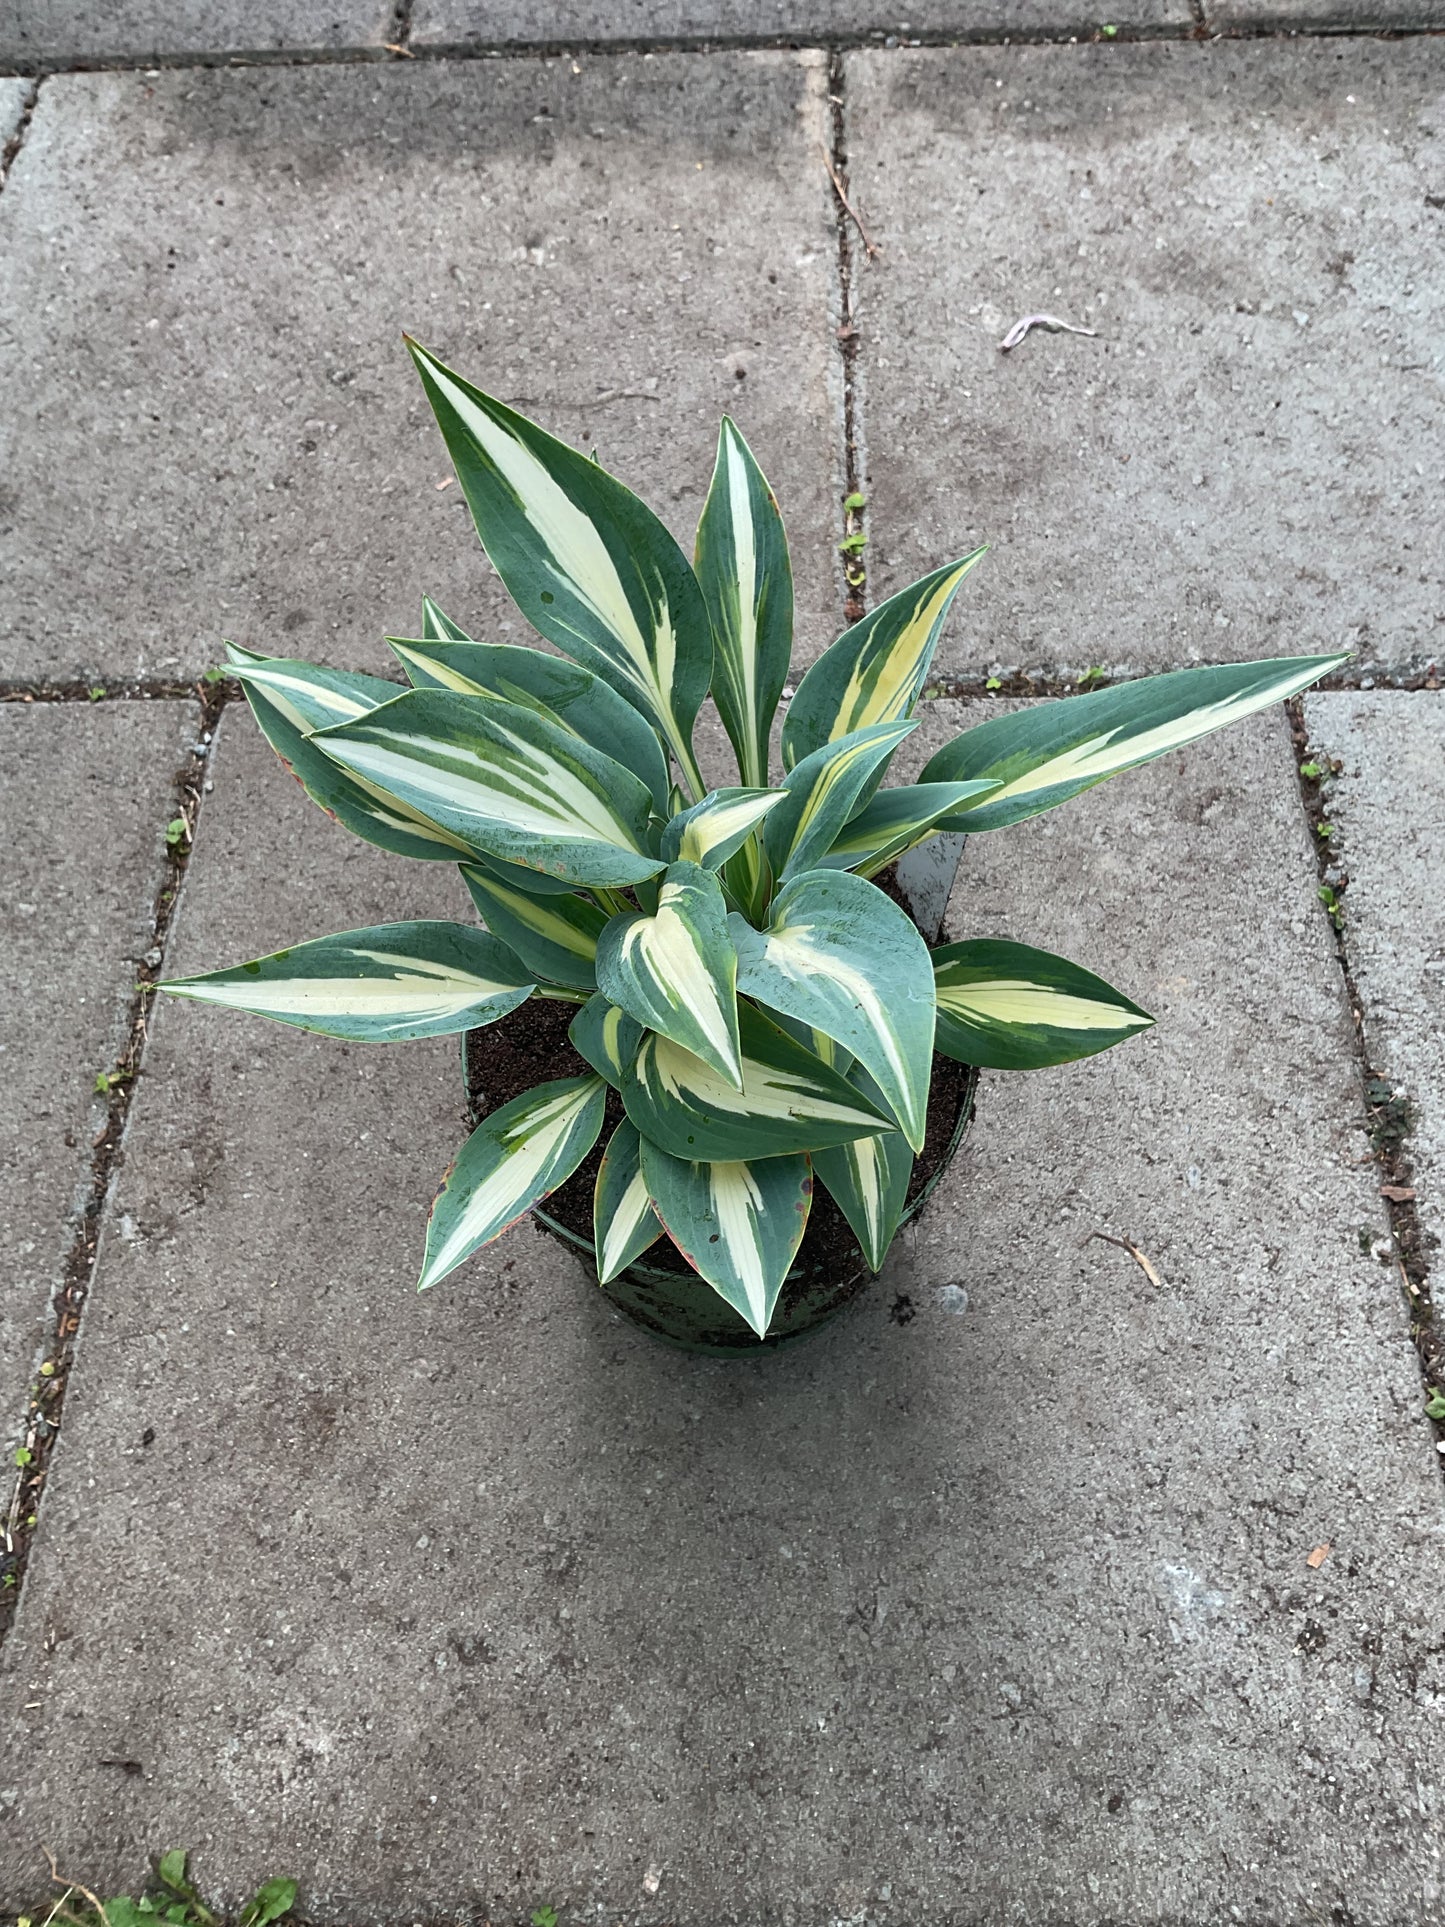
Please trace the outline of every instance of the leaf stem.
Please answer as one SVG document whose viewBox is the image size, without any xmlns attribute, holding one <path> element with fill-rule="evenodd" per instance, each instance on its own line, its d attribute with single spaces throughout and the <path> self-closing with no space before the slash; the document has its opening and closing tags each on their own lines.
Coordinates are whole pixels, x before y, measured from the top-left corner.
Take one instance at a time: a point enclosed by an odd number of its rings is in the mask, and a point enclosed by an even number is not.
<svg viewBox="0 0 1445 1927">
<path fill-rule="evenodd" d="M 585 991 L 544 984 L 538 984 L 533 993 L 537 997 L 582 1005 L 589 1001 L 590 993 Z"/>
</svg>

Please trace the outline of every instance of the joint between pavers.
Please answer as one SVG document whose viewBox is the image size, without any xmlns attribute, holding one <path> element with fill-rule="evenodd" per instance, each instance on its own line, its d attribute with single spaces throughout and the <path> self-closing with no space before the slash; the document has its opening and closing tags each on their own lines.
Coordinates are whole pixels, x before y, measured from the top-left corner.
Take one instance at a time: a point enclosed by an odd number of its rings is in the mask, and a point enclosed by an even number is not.
<svg viewBox="0 0 1445 1927">
<path fill-rule="evenodd" d="M 835 337 L 841 367 L 844 487 L 839 558 L 843 579 L 845 620 L 851 624 L 861 619 L 866 610 L 866 505 L 862 490 L 863 461 L 861 450 L 862 418 L 855 295 L 859 248 L 855 246 L 855 231 L 866 263 L 877 250 L 850 198 L 846 108 L 846 61 L 836 49 L 828 56 L 827 97 L 831 111 L 829 152 L 825 156 L 833 203 L 837 249 L 838 321 Z"/>
<path fill-rule="evenodd" d="M 1427 1410 L 1445 1386 L 1445 1332 L 1438 1319 L 1430 1286 L 1431 1271 L 1417 1206 L 1409 1146 L 1412 1122 L 1409 1104 L 1398 1097 L 1393 1080 L 1373 1058 L 1364 1025 L 1364 1001 L 1355 979 L 1348 937 L 1348 875 L 1329 815 L 1326 785 L 1332 774 L 1330 759 L 1310 743 L 1303 699 L 1295 696 L 1287 704 L 1300 796 L 1316 855 L 1322 911 L 1331 925 L 1336 956 L 1347 998 L 1370 1144 L 1379 1178 L 1379 1196 L 1386 1216 L 1410 1336 L 1418 1359 Z M 1431 1418 L 1437 1445 L 1445 1445 L 1445 1420 Z M 1440 1456 L 1440 1470 L 1445 1477 L 1445 1455 Z"/>
<path fill-rule="evenodd" d="M 144 701 L 198 700 L 204 705 L 213 698 L 222 704 L 241 698 L 240 684 L 227 676 L 213 683 L 192 678 L 130 678 L 103 684 L 75 678 L 54 681 L 0 678 L 0 703 L 21 704 L 51 704 Z"/>
<path fill-rule="evenodd" d="M 107 1077 L 105 1123 L 92 1141 L 89 1178 L 51 1308 L 40 1368 L 25 1411 L 13 1468 L 16 1478 L 0 1515 L 0 1651 L 16 1619 L 44 1492 L 61 1428 L 66 1394 L 94 1274 L 100 1232 L 120 1162 L 133 1095 L 143 1074 L 149 1003 L 162 977 L 168 940 L 195 838 L 214 755 L 218 720 L 235 687 L 183 685 L 181 695 L 200 704 L 200 755 L 192 755 L 176 773 L 165 833 L 166 859 L 152 908 L 153 946 L 137 965 L 123 1048 Z"/>
<path fill-rule="evenodd" d="M 1108 666 L 1086 664 L 1082 669 L 1056 664 L 1028 668 L 1016 666 L 934 678 L 924 684 L 922 699 L 1065 698 L 1157 673 L 1156 665 L 1125 663 Z M 1435 692 L 1442 687 L 1441 666 L 1433 660 L 1402 665 L 1354 664 L 1320 679 L 1312 688 L 1320 694 L 1387 689 L 1408 693 Z M 1238 659 L 1232 658 L 1188 663 L 1189 669 L 1224 665 Z"/>
</svg>

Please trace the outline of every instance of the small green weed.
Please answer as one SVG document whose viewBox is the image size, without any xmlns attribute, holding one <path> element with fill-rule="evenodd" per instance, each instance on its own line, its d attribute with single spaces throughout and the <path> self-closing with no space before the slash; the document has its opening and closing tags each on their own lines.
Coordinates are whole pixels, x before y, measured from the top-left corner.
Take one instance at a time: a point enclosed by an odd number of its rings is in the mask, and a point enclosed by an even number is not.
<svg viewBox="0 0 1445 1927">
<path fill-rule="evenodd" d="M 866 505 L 866 498 L 863 493 L 855 491 L 844 498 L 843 507 L 846 512 L 857 512 L 863 510 Z"/>
<path fill-rule="evenodd" d="M 87 692 L 88 700 L 93 703 L 103 700 L 108 692 L 104 685 L 90 686 Z"/>
<path fill-rule="evenodd" d="M 227 672 L 224 668 L 214 666 L 204 671 L 201 679 L 206 683 L 213 686 L 219 683 L 225 679 Z"/>
<path fill-rule="evenodd" d="M 1425 1408 L 1426 1416 L 1435 1421 L 1445 1421 L 1445 1393 L 1437 1387 L 1432 1386 Z"/>
<path fill-rule="evenodd" d="M 558 1921 L 558 1916 L 554 1908 L 544 1903 L 533 1912 L 530 1918 L 532 1927 L 557 1927 Z"/>
<path fill-rule="evenodd" d="M 190 838 L 190 828 L 184 816 L 177 816 L 166 825 L 165 836 L 167 846 L 173 849 L 189 847 Z"/>
<path fill-rule="evenodd" d="M 134 1071 L 123 1068 L 107 1071 L 103 1070 L 97 1073 L 94 1086 L 94 1094 L 107 1095 L 134 1077 Z"/>
<path fill-rule="evenodd" d="M 1077 685 L 1082 688 L 1093 687 L 1107 680 L 1107 672 L 1102 665 L 1092 665 L 1080 673 L 1076 679 Z"/>
<path fill-rule="evenodd" d="M 1001 677 L 991 676 L 985 681 L 985 689 L 990 692 L 995 692 L 1002 688 Z"/>
<path fill-rule="evenodd" d="M 867 545 L 867 535 L 862 531 L 856 531 L 846 536 L 839 544 L 840 551 L 847 555 L 854 555 L 860 553 Z"/>
<path fill-rule="evenodd" d="M 53 1879 L 64 1889 L 59 1900 L 43 1914 L 20 1916 L 16 1927 L 52 1927 L 52 1923 L 65 1923 L 67 1927 L 163 1927 L 223 1927 L 223 1916 L 206 1904 L 188 1875 L 186 1850 L 173 1849 L 158 1857 L 153 1876 L 139 1896 L 122 1895 L 103 1901 L 86 1886 L 60 1875 L 51 1861 Z M 295 1880 L 280 1878 L 265 1882 L 238 1915 L 234 1927 L 271 1927 L 291 1913 L 298 1892 Z"/>
</svg>

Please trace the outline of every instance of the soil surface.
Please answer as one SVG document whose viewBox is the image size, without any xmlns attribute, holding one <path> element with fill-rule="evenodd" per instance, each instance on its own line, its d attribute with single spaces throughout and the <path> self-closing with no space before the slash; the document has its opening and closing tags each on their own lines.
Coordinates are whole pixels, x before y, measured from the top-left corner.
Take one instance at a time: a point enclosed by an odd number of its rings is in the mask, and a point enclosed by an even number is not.
<svg viewBox="0 0 1445 1927">
<path fill-rule="evenodd" d="M 571 1044 L 566 1032 L 578 1006 L 534 998 L 494 1025 L 468 1032 L 466 1056 L 468 1095 L 474 1122 L 543 1081 L 587 1074 L 590 1068 Z M 915 1162 L 907 1193 L 910 1203 L 917 1198 L 942 1161 L 973 1081 L 968 1067 L 935 1053 L 924 1147 Z M 593 1234 L 593 1195 L 598 1169 L 613 1128 L 625 1116 L 619 1095 L 609 1088 L 605 1123 L 596 1145 L 572 1176 L 545 1201 L 548 1213 L 591 1245 Z M 807 1230 L 799 1256 L 806 1263 L 842 1272 L 863 1263 L 862 1254 L 844 1215 L 823 1186 L 815 1183 Z M 639 1261 L 651 1267 L 686 1274 L 691 1268 L 668 1239 L 662 1238 Z"/>
</svg>

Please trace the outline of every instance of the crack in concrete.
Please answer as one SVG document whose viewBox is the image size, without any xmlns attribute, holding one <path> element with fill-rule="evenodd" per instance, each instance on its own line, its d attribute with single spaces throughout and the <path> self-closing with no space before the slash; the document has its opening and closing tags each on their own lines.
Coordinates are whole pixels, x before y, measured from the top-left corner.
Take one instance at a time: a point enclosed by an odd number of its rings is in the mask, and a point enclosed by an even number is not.
<svg viewBox="0 0 1445 1927">
<path fill-rule="evenodd" d="M 54 74 L 267 66 L 271 67 L 391 63 L 400 58 L 447 61 L 549 59 L 679 53 L 706 55 L 721 53 L 814 50 L 837 56 L 849 52 L 980 46 L 1132 45 L 1146 42 L 1203 43 L 1221 39 L 1282 42 L 1315 37 L 1403 40 L 1445 36 L 1445 25 L 1404 26 L 1382 22 L 1373 26 L 1357 18 L 1317 21 L 1290 26 L 1242 23 L 1226 27 L 1210 25 L 1200 0 L 1190 0 L 1191 21 L 1081 32 L 1066 29 L 966 28 L 905 35 L 868 32 L 833 35 L 744 34 L 688 37 L 640 37 L 612 40 L 582 39 L 566 42 L 475 41 L 412 45 L 414 0 L 398 0 L 391 30 L 398 38 L 381 45 L 325 48 L 190 50 L 185 52 L 86 59 L 52 58 L 0 63 L 0 77 L 46 78 Z"/>
<path fill-rule="evenodd" d="M 154 963 L 138 962 L 125 1044 L 110 1075 L 105 1123 L 91 1145 L 90 1178 L 52 1306 L 42 1363 L 23 1418 L 21 1450 L 27 1457 L 15 1467 L 16 1479 L 0 1516 L 0 1650 L 17 1616 L 46 1481 L 61 1426 L 66 1394 L 94 1272 L 100 1232 L 119 1165 L 133 1096 L 143 1074 L 149 1000 L 163 973 L 168 938 L 195 838 L 212 761 L 218 719 L 235 686 L 182 684 L 180 695 L 200 702 L 200 756 L 193 756 L 176 772 L 169 824 L 179 817 L 187 824 L 187 835 L 167 844 L 167 856 L 152 910 Z"/>
<path fill-rule="evenodd" d="M 21 150 L 34 115 L 42 82 L 38 78 L 28 90 L 15 131 L 0 151 L 0 191 L 3 191 L 13 165 Z"/>
<path fill-rule="evenodd" d="M 1300 795 L 1316 854 L 1321 901 L 1333 931 L 1336 956 L 1348 1000 L 1370 1140 L 1380 1180 L 1380 1199 L 1388 1222 L 1411 1339 L 1417 1353 L 1426 1400 L 1445 1388 L 1445 1335 L 1437 1318 L 1430 1287 L 1430 1267 L 1415 1198 L 1409 1143 L 1411 1122 L 1408 1110 L 1394 1095 L 1394 1081 L 1373 1061 L 1364 1028 L 1364 1002 L 1356 984 L 1349 952 L 1347 903 L 1348 879 L 1328 816 L 1325 783 L 1331 772 L 1328 757 L 1310 744 L 1302 699 L 1296 696 L 1287 703 Z M 1437 1443 L 1445 1440 L 1445 1422 L 1434 1420 Z"/>
</svg>

